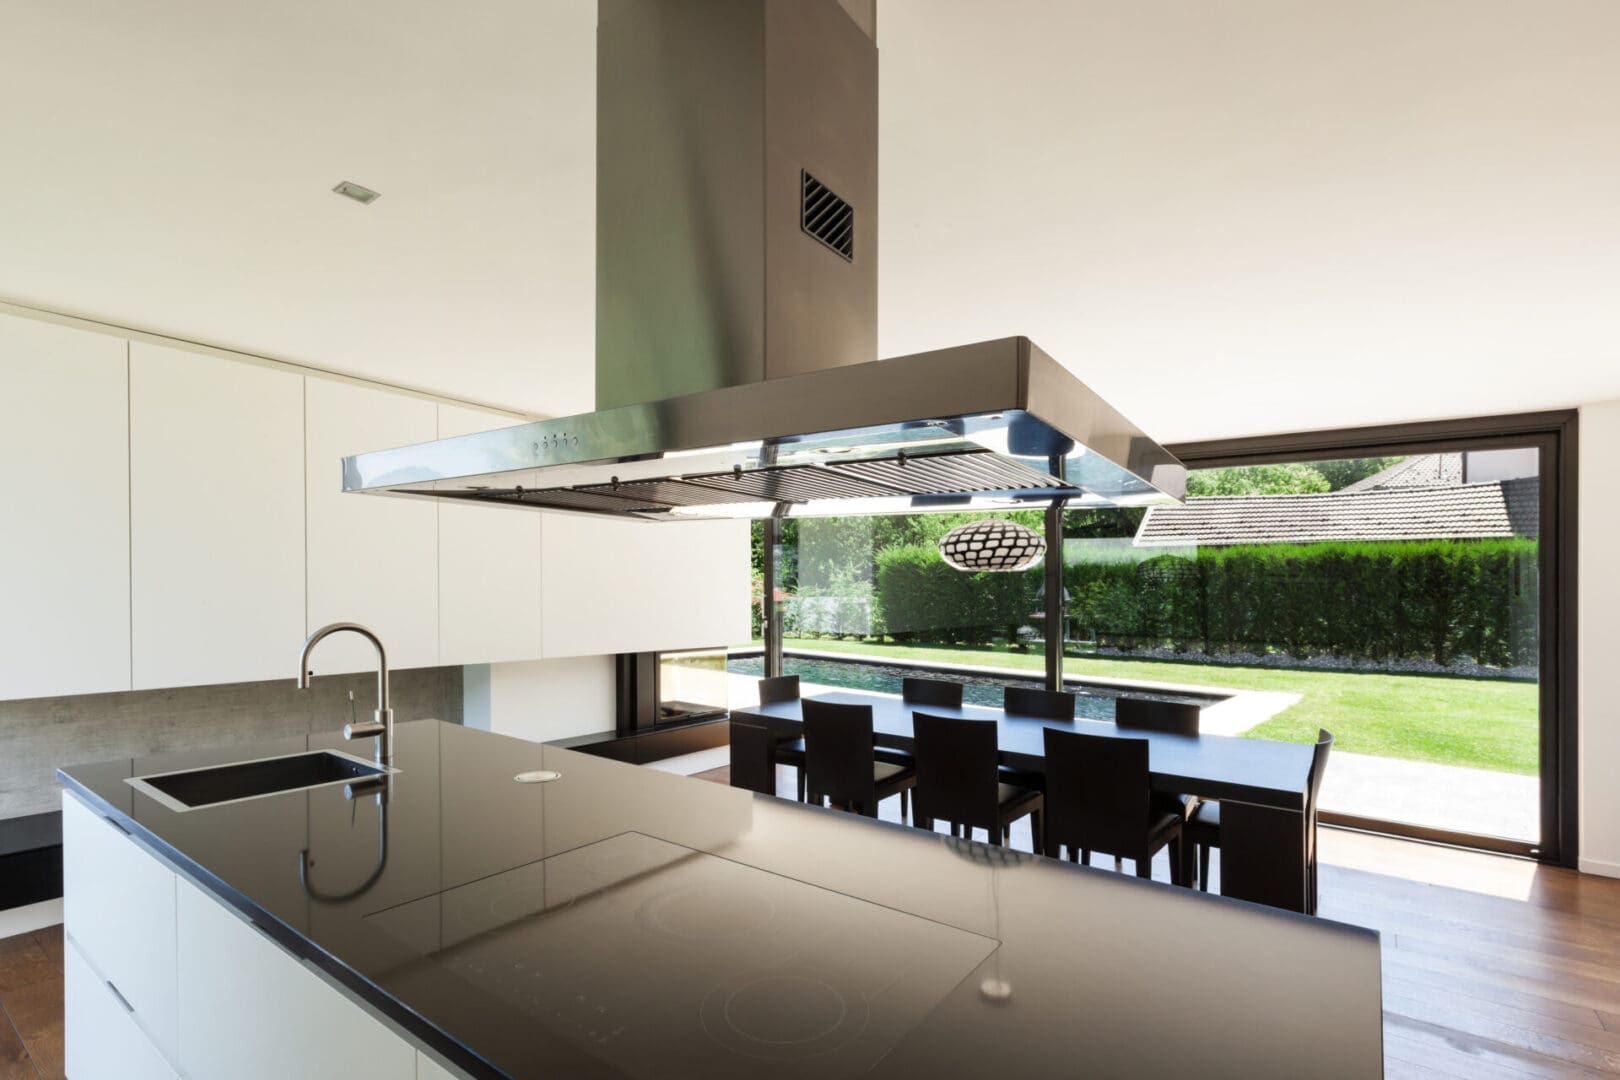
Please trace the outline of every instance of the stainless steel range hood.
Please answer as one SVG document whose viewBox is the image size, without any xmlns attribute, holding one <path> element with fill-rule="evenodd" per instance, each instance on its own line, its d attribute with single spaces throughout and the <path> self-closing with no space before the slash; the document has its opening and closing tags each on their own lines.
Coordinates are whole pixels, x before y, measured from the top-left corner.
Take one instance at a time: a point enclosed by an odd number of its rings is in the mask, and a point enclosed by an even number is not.
<svg viewBox="0 0 1620 1080">
<path fill-rule="evenodd" d="M 1050 505 L 1132 506 L 1175 501 L 1185 493 L 1185 470 L 1174 458 L 1026 338 L 1010 338 L 876 361 L 877 59 L 873 0 L 600 0 L 598 43 L 597 412 L 345 458 L 345 491 L 465 500 L 653 520 L 910 512 Z"/>
</svg>

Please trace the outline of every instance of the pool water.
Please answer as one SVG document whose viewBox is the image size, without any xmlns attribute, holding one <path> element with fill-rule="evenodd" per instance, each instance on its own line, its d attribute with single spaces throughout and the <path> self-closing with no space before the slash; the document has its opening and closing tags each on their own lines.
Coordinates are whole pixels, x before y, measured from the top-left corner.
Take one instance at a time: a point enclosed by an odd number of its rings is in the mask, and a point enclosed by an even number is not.
<svg viewBox="0 0 1620 1080">
<path fill-rule="evenodd" d="M 789 655 L 784 657 L 784 674 L 797 675 L 805 682 L 848 689 L 900 694 L 904 677 L 922 677 L 962 683 L 965 704 L 1001 707 L 1004 689 L 1007 685 L 1040 688 L 1043 684 L 1040 680 L 1020 677 L 1012 672 L 1005 676 L 953 671 L 929 667 L 876 664 L 843 660 L 809 658 Z M 1114 716 L 1114 699 L 1123 692 L 1108 686 L 1070 682 L 1066 685 L 1077 694 L 1076 714 L 1084 718 L 1111 721 Z M 764 657 L 759 654 L 730 657 L 726 667 L 731 674 L 763 678 Z M 1177 702 L 1186 702 L 1206 706 L 1225 699 L 1221 696 L 1147 692 L 1132 689 L 1129 696 Z"/>
</svg>

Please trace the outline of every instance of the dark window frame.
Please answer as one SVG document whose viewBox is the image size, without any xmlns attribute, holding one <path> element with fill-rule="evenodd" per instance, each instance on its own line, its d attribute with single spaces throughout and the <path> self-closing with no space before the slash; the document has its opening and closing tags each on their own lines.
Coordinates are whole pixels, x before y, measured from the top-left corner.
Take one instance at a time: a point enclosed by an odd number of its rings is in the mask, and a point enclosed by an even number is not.
<svg viewBox="0 0 1620 1080">
<path fill-rule="evenodd" d="M 1324 813 L 1323 822 L 1434 842 L 1528 856 L 1549 864 L 1574 867 L 1579 853 L 1577 624 L 1578 600 L 1578 412 L 1567 410 L 1396 424 L 1172 444 L 1166 448 L 1191 469 L 1456 451 L 1535 447 L 1540 454 L 1539 607 L 1539 676 L 1541 839 L 1537 844 L 1524 844 L 1399 823 Z"/>
</svg>

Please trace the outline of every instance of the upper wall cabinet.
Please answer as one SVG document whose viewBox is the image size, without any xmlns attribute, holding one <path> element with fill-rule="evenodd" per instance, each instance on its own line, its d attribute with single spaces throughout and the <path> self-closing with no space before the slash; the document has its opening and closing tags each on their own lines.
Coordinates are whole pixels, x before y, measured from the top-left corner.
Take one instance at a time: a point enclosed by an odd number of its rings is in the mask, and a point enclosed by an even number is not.
<svg viewBox="0 0 1620 1080">
<path fill-rule="evenodd" d="M 130 688 L 127 375 L 126 342 L 115 337 L 0 314 L 0 457 L 8 466 L 6 509 L 0 536 L 0 700 L 122 690 Z"/>
<path fill-rule="evenodd" d="M 542 657 L 541 551 L 542 514 L 529 510 L 456 504 L 438 499 L 440 553 L 440 663 L 452 665 L 538 659 Z M 439 405 L 439 438 L 447 438 L 511 425 L 520 422 L 501 415 L 463 407 Z"/>
<path fill-rule="evenodd" d="M 293 678 L 297 649 L 305 630 L 303 376 L 286 371 L 133 341 L 130 347 L 130 555 L 132 572 L 133 678 L 135 689 Z"/>
<path fill-rule="evenodd" d="M 544 656 L 555 657 L 732 645 L 750 640 L 750 535 L 747 521 L 706 521 L 655 523 L 563 514 L 544 515 Z"/>
<path fill-rule="evenodd" d="M 437 404 L 428 400 L 328 379 L 307 378 L 305 399 L 306 495 L 308 542 L 308 631 L 338 620 L 357 622 L 374 629 L 385 644 L 390 665 L 399 669 L 438 664 L 437 510 L 431 500 L 343 494 L 340 459 L 354 453 L 429 441 L 437 436 Z M 374 648 L 353 634 L 342 634 L 322 642 L 312 658 L 312 669 L 321 674 L 375 669 Z"/>
</svg>

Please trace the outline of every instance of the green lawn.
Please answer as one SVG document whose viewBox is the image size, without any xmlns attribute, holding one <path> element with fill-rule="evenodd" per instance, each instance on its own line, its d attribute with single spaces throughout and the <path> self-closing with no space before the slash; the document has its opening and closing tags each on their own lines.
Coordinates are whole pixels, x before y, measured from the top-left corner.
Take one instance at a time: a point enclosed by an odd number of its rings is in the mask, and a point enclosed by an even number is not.
<svg viewBox="0 0 1620 1080">
<path fill-rule="evenodd" d="M 1302 695 L 1302 700 L 1250 732 L 1247 737 L 1312 742 L 1319 727 L 1335 734 L 1335 748 L 1357 753 L 1534 775 L 1538 767 L 1537 686 L 1531 683 L 1430 676 L 1304 671 L 1154 661 L 1067 657 L 1064 673 L 1210 686 L 1216 688 L 1276 691 Z M 901 659 L 1004 667 L 1038 672 L 1045 669 L 1040 652 L 1018 653 L 1002 647 L 949 647 L 907 646 L 869 641 L 787 639 L 787 648 L 833 653 L 857 653 Z"/>
</svg>

